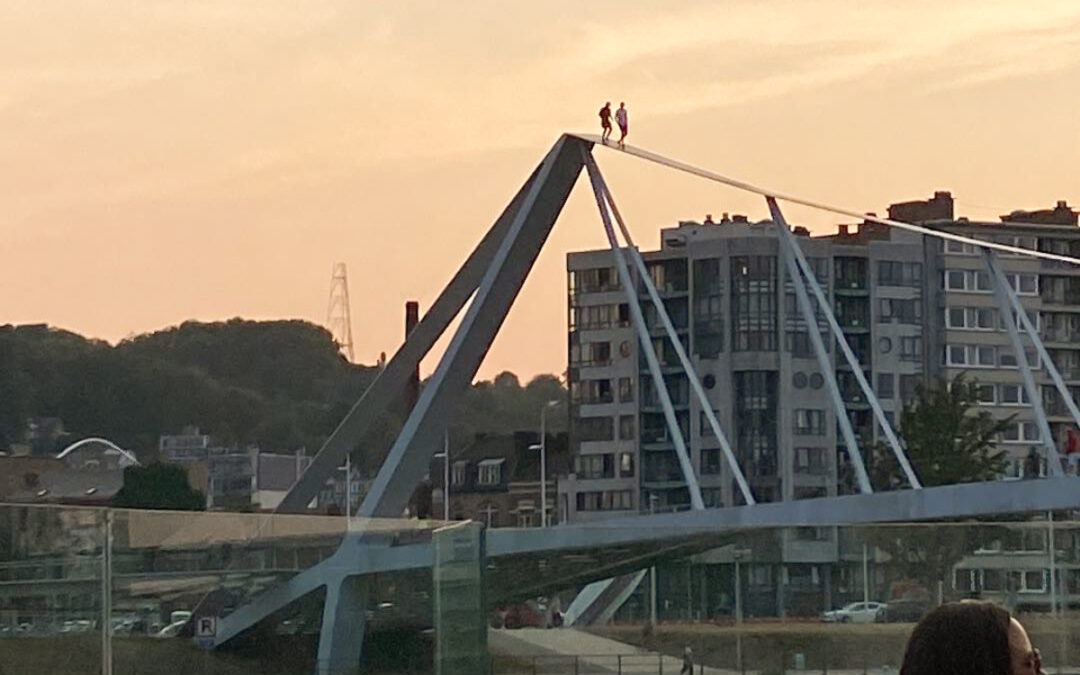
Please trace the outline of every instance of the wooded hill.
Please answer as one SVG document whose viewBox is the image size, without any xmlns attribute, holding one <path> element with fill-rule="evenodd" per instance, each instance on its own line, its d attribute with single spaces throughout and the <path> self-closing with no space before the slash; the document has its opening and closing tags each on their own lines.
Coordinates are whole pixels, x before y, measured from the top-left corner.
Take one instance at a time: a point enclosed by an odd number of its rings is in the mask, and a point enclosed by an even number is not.
<svg viewBox="0 0 1080 675">
<path fill-rule="evenodd" d="M 266 450 L 317 450 L 378 373 L 375 367 L 350 364 L 341 356 L 328 330 L 305 321 L 251 321 L 237 319 L 214 323 L 186 322 L 179 326 L 124 340 L 115 346 L 44 325 L 0 326 L 0 450 L 21 440 L 29 417 L 59 417 L 73 437 L 103 436 L 148 458 L 154 456 L 161 433 L 178 433 L 185 425 L 196 425 L 225 445 L 257 445 Z M 555 376 L 539 376 L 523 388 L 512 373 L 503 373 L 490 382 L 477 382 L 464 399 L 450 431 L 460 441 L 478 432 L 504 433 L 538 427 L 540 406 L 547 400 L 565 398 L 565 390 Z M 378 447 L 392 438 L 405 407 L 398 405 L 383 421 L 367 444 Z M 565 429 L 565 407 L 561 415 L 548 415 L 551 430 Z"/>
</svg>

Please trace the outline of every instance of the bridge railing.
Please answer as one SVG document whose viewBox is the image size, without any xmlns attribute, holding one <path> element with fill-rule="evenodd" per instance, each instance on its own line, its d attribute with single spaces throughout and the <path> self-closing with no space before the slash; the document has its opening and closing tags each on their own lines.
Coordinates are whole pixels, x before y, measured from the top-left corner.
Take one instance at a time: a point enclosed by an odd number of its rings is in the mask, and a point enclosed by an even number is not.
<svg viewBox="0 0 1080 675">
<path fill-rule="evenodd" d="M 842 672 L 849 675 L 898 667 L 914 621 L 940 602 L 976 598 L 1001 604 L 1021 618 L 1053 673 L 1080 665 L 1080 581 L 1080 514 L 1060 511 L 997 516 L 979 521 L 825 526 L 681 532 L 675 520 L 666 533 L 671 540 L 619 541 L 618 546 L 544 550 L 512 556 L 493 555 L 484 565 L 485 599 L 501 620 L 488 639 L 494 673 L 678 673 L 684 646 L 692 646 L 696 672 Z M 0 505 L 0 664 L 20 664 L 13 672 L 69 672 L 73 663 L 96 665 L 116 645 L 116 674 L 157 675 L 161 664 L 189 663 L 194 672 L 213 672 L 223 655 L 199 649 L 207 642 L 190 619 L 224 617 L 247 599 L 327 560 L 346 530 L 345 522 L 254 514 L 150 512 L 30 505 Z M 416 672 L 431 671 L 432 579 L 428 568 L 379 572 L 370 579 L 367 618 L 373 635 L 390 636 L 390 648 L 365 648 L 366 659 L 393 659 L 405 653 Z M 307 672 L 316 664 L 314 647 L 321 619 L 322 597 L 318 590 L 277 615 L 237 645 L 250 658 L 231 672 L 276 672 L 267 665 L 294 664 L 293 673 Z M 619 606 L 590 613 L 614 618 L 607 625 L 546 629 L 528 628 L 552 625 L 579 588 L 606 571 L 650 570 Z M 403 546 L 420 543 L 437 523 L 403 521 L 386 525 L 382 534 Z M 614 521 L 589 525 L 599 543 L 620 527 Z M 507 651 L 502 639 L 539 641 L 533 648 Z M 869 613 L 849 606 L 866 601 L 879 604 Z M 554 542 L 560 527 L 546 535 Z M 592 640 L 607 639 L 602 650 Z"/>
</svg>

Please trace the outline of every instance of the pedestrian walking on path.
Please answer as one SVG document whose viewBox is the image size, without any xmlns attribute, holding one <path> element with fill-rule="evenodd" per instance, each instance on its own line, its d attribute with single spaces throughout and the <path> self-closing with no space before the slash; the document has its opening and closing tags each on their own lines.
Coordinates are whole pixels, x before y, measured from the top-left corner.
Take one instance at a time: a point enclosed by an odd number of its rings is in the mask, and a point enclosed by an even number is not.
<svg viewBox="0 0 1080 675">
<path fill-rule="evenodd" d="M 628 134 L 628 112 L 625 107 L 625 103 L 621 102 L 619 108 L 615 114 L 616 121 L 620 129 L 621 135 L 618 143 L 621 148 L 625 146 L 624 140 Z"/>
<path fill-rule="evenodd" d="M 684 650 L 683 660 L 680 675 L 693 675 L 692 649 L 687 645 Z"/>
<path fill-rule="evenodd" d="M 600 109 L 599 113 L 602 129 L 602 143 L 606 144 L 612 132 L 611 117 L 611 102 L 606 102 L 604 106 Z"/>
</svg>

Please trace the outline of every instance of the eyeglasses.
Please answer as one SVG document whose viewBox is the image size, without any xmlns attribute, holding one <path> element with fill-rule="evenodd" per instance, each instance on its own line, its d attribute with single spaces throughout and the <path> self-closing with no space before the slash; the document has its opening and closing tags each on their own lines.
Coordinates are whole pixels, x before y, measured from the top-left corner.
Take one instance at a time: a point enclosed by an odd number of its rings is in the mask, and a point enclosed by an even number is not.
<svg viewBox="0 0 1080 675">
<path fill-rule="evenodd" d="M 1027 656 L 1024 662 L 1024 666 L 1037 675 L 1045 675 L 1043 668 L 1040 650 L 1035 647 Z"/>
</svg>

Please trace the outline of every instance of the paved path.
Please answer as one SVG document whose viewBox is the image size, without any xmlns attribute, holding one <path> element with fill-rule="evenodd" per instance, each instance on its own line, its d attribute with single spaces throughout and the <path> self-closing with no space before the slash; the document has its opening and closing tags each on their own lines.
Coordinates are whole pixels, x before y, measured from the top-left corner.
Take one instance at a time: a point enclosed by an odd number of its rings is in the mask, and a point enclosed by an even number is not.
<svg viewBox="0 0 1080 675">
<path fill-rule="evenodd" d="M 525 675 L 588 674 L 657 675 L 678 675 L 682 666 L 681 658 L 663 656 L 631 645 L 570 628 L 550 629 L 526 628 L 514 630 L 489 629 L 489 650 L 494 654 L 516 657 L 518 670 L 500 668 L 495 675 L 509 675 L 519 673 Z M 694 675 L 761 675 L 755 670 L 739 671 L 695 665 Z M 874 668 L 866 670 L 829 670 L 829 675 L 878 675 L 896 675 L 896 668 L 886 671 Z M 787 669 L 788 673 L 816 674 L 821 671 Z"/>
<path fill-rule="evenodd" d="M 494 653 L 518 657 L 523 673 L 542 675 L 554 675 L 558 673 L 598 674 L 651 675 L 662 673 L 677 675 L 682 667 L 681 659 L 670 656 L 664 656 L 620 642 L 569 628 L 551 629 L 526 628 L 515 630 L 489 630 L 489 649 Z M 693 672 L 705 675 L 736 675 L 735 671 L 696 666 Z M 747 671 L 746 675 L 757 675 L 756 671 Z"/>
</svg>

